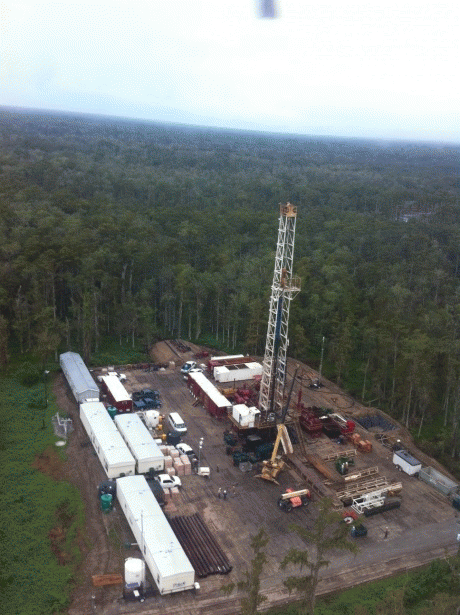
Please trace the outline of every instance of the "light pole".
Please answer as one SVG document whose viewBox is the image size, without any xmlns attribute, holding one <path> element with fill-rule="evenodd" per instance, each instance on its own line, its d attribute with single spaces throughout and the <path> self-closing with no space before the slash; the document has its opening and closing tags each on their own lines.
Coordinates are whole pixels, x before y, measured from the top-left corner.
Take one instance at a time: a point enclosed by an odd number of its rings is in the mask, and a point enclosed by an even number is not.
<svg viewBox="0 0 460 615">
<path fill-rule="evenodd" d="M 201 452 L 203 444 L 203 438 L 200 438 L 199 443 L 199 450 L 198 467 L 198 472 L 201 465 Z"/>
<path fill-rule="evenodd" d="M 325 338 L 323 335 L 322 339 L 321 354 L 319 370 L 319 378 L 321 378 L 322 372 L 323 358 L 324 350 L 324 346 Z"/>
<path fill-rule="evenodd" d="M 45 401 L 43 410 L 43 414 L 42 429 L 45 429 L 45 411 L 48 406 L 47 387 L 47 377 L 49 373 L 49 370 L 45 370 L 44 373 L 44 381 Z"/>
</svg>

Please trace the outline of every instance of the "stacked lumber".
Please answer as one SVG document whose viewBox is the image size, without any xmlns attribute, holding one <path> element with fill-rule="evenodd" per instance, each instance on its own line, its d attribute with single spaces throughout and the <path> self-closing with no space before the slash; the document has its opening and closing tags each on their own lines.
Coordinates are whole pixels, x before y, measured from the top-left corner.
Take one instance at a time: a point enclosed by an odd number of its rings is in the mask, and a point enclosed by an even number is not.
<svg viewBox="0 0 460 615">
<path fill-rule="evenodd" d="M 92 575 L 92 581 L 94 587 L 100 587 L 112 585 L 116 585 L 123 584 L 123 578 L 121 574 L 107 574 L 103 575 Z"/>
</svg>

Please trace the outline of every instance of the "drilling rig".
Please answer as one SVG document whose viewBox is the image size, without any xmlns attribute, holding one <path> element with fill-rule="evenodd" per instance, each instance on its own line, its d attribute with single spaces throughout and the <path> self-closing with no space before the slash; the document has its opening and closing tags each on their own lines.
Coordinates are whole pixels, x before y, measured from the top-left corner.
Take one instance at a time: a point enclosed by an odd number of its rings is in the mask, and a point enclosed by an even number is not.
<svg viewBox="0 0 460 615">
<path fill-rule="evenodd" d="M 281 418 L 283 411 L 283 396 L 286 374 L 288 338 L 288 328 L 290 301 L 300 292 L 300 278 L 292 276 L 294 246 L 297 208 L 288 202 L 286 205 L 280 204 L 280 213 L 277 246 L 273 279 L 269 309 L 269 318 L 259 398 L 259 407 L 263 419 L 269 421 L 276 421 L 276 417 Z"/>
</svg>

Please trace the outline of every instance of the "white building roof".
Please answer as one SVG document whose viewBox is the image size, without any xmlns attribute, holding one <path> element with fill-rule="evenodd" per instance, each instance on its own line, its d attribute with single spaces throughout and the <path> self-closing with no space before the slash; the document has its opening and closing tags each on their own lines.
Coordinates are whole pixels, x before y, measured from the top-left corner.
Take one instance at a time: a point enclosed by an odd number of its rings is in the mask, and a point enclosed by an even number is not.
<svg viewBox="0 0 460 615">
<path fill-rule="evenodd" d="M 84 414 L 94 434 L 98 444 L 102 449 L 109 466 L 113 467 L 127 463 L 135 464 L 135 461 L 126 444 L 102 402 L 89 402 L 80 404 L 80 414 Z"/>
<path fill-rule="evenodd" d="M 145 461 L 151 459 L 163 458 L 163 454 L 150 433 L 138 415 L 129 413 L 130 414 L 120 414 L 115 417 L 114 421 L 120 432 L 124 434 L 129 443 L 130 448 L 138 461 Z"/>
<path fill-rule="evenodd" d="M 120 381 L 117 376 L 102 376 L 102 379 L 111 393 L 116 402 L 120 402 L 124 401 L 131 400 L 130 396 L 123 385 Z"/>
<path fill-rule="evenodd" d="M 206 377 L 202 372 L 195 372 L 188 375 L 192 378 L 208 396 L 216 405 L 218 407 L 229 407 L 233 404 L 224 396 L 220 392 Z"/>
<path fill-rule="evenodd" d="M 99 389 L 96 383 L 92 377 L 82 358 L 78 353 L 71 352 L 67 352 L 60 355 L 60 364 L 66 376 L 73 391 L 78 394 L 87 392 L 88 391 L 94 391 L 95 397 L 99 398 Z"/>
<path fill-rule="evenodd" d="M 141 548 L 145 545 L 153 556 L 160 573 L 163 578 L 183 573 L 195 573 L 193 568 L 149 487 L 144 477 L 140 475 L 117 478 L 117 492 L 121 491 L 137 528 L 134 534 Z"/>
<path fill-rule="evenodd" d="M 239 375 L 236 373 L 240 370 L 248 370 L 259 371 L 262 369 L 262 365 L 257 362 L 252 362 L 248 363 L 228 364 L 227 365 L 219 366 L 214 367 L 214 374 L 219 374 L 229 372 L 235 372 L 235 375 Z"/>
</svg>

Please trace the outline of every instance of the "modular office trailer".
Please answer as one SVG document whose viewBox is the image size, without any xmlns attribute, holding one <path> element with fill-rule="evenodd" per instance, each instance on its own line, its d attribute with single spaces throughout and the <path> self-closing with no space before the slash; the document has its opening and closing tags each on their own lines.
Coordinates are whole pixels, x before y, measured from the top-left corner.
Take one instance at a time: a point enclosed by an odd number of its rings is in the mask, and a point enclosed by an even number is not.
<svg viewBox="0 0 460 615">
<path fill-rule="evenodd" d="M 261 364 L 257 362 L 245 362 L 243 363 L 222 365 L 214 367 L 213 372 L 214 377 L 217 382 L 227 382 L 251 380 L 256 376 L 261 376 L 263 368 Z"/>
<path fill-rule="evenodd" d="M 101 402 L 90 402 L 80 404 L 80 417 L 82 422 L 108 477 L 112 479 L 122 476 L 135 475 L 135 460 L 110 416 L 104 406 Z"/>
<path fill-rule="evenodd" d="M 125 477 L 117 480 L 117 499 L 124 513 L 159 591 L 162 595 L 186 590 L 194 588 L 195 573 L 193 568 L 143 476 L 138 475 L 131 477 Z"/>
<path fill-rule="evenodd" d="M 102 388 L 111 404 L 120 412 L 132 412 L 133 402 L 131 397 L 116 375 L 111 375 L 101 377 Z"/>
<path fill-rule="evenodd" d="M 231 402 L 221 394 L 219 390 L 200 372 L 193 372 L 188 374 L 188 385 L 194 397 L 198 399 L 202 402 L 205 409 L 212 415 L 218 418 L 226 417 L 231 410 L 232 406 Z"/>
<path fill-rule="evenodd" d="M 75 398 L 78 404 L 90 399 L 94 399 L 99 400 L 99 389 L 84 362 L 79 354 L 71 352 L 67 352 L 60 355 L 60 365 Z"/>
<path fill-rule="evenodd" d="M 150 471 L 155 472 L 164 471 L 165 459 L 163 454 L 145 425 L 137 414 L 128 413 L 115 416 L 114 421 L 120 433 L 136 461 L 136 468 L 138 473 L 142 474 Z"/>
</svg>

